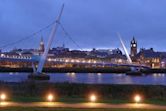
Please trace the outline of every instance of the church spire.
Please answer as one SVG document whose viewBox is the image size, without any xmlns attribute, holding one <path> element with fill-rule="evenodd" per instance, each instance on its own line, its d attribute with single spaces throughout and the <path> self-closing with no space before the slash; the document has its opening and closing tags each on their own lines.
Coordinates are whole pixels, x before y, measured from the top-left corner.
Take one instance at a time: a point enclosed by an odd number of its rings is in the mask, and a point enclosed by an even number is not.
<svg viewBox="0 0 166 111">
<path fill-rule="evenodd" d="M 40 52 L 44 52 L 45 46 L 44 48 L 44 43 L 42 35 L 41 37 L 39 50 Z"/>
<path fill-rule="evenodd" d="M 41 36 L 40 44 L 44 44 L 43 40 L 43 36 Z"/>
<path fill-rule="evenodd" d="M 131 42 L 132 44 L 136 44 L 136 41 L 134 35 L 133 38 Z"/>
</svg>

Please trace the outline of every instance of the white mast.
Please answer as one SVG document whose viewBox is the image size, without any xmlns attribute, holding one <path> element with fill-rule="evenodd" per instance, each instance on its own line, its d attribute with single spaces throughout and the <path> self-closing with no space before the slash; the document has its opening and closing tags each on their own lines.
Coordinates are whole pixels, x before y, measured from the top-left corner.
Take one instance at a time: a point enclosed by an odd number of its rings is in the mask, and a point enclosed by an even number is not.
<svg viewBox="0 0 166 111">
<path fill-rule="evenodd" d="M 42 71 L 44 65 L 47 58 L 48 53 L 51 45 L 55 36 L 56 32 L 57 31 L 61 16 L 64 8 L 64 3 L 61 8 L 61 10 L 58 17 L 57 17 L 56 21 L 53 26 L 51 32 L 49 36 L 49 39 L 45 50 L 42 56 L 41 56 L 37 70 L 38 71 L 36 72 L 40 74 Z"/>
<path fill-rule="evenodd" d="M 121 37 L 120 33 L 117 33 L 118 36 L 120 40 L 121 44 L 126 56 L 129 63 L 132 64 L 132 61 L 130 57 L 126 47 Z"/>
</svg>

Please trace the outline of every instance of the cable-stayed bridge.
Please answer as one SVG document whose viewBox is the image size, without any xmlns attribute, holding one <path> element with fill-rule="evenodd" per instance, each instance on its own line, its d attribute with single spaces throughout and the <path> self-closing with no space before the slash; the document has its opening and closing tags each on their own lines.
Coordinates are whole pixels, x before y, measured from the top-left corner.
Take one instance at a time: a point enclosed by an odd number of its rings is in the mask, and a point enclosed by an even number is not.
<svg viewBox="0 0 166 111">
<path fill-rule="evenodd" d="M 87 60 L 89 61 L 82 60 L 84 61 L 72 59 L 56 58 L 54 59 L 48 58 L 48 53 L 54 38 L 55 38 L 56 33 L 59 26 L 63 29 L 64 33 L 71 39 L 74 44 L 75 44 L 80 48 L 79 46 L 71 37 L 66 31 L 60 22 L 60 21 L 64 7 L 64 3 L 61 8 L 60 12 L 56 19 L 56 20 L 53 24 L 52 29 L 49 36 L 47 45 L 44 51 L 44 53 L 40 56 L 8 56 L 1 54 L 0 59 L 1 61 L 6 60 L 15 62 L 14 61 L 28 62 L 32 62 L 32 66 L 34 70 L 34 73 L 29 76 L 31 78 L 36 78 L 36 77 L 49 79 L 48 75 L 44 75 L 42 72 L 42 70 L 44 66 L 45 62 L 50 62 L 65 63 L 82 64 L 86 65 L 87 64 L 97 65 L 110 66 L 126 66 L 131 67 L 132 71 L 133 70 L 137 68 L 141 69 L 144 68 L 148 68 L 148 67 L 141 65 L 133 64 L 131 59 L 124 44 L 120 35 L 119 33 L 118 36 L 120 40 L 122 46 L 128 61 L 128 63 L 126 64 L 120 64 L 105 62 L 101 61 Z M 34 66 L 34 62 L 38 62 L 37 69 Z M 30 37 L 26 37 L 28 38 L 24 38 L 21 40 L 17 42 L 20 42 L 23 40 L 25 40 Z M 17 43 L 16 41 L 15 43 Z M 9 45 L 11 45 L 10 43 Z"/>
<path fill-rule="evenodd" d="M 88 61 L 88 59 L 84 60 L 83 59 L 79 60 L 81 59 L 64 58 L 50 58 L 48 57 L 46 61 L 47 62 L 57 63 L 61 63 L 64 64 L 62 63 L 71 64 L 76 64 L 81 65 L 79 64 L 85 65 L 89 65 L 104 66 L 102 67 L 107 66 L 121 66 L 134 67 L 147 68 L 151 68 L 144 65 L 136 64 L 131 63 L 133 64 L 125 63 L 115 63 L 107 62 L 99 60 L 93 60 L 89 59 Z M 37 55 L 29 56 L 21 56 L 23 55 L 19 56 L 21 55 L 10 56 L 2 54 L 0 56 L 0 61 L 4 61 L 19 62 L 28 62 L 32 63 L 37 62 L 37 64 L 40 60 L 40 57 L 42 57 Z"/>
</svg>

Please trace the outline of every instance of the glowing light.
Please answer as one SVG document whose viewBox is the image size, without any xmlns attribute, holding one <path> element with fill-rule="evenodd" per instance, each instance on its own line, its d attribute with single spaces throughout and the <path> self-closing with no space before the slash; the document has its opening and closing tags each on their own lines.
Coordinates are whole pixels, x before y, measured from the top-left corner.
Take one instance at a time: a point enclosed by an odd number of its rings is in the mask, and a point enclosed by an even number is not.
<svg viewBox="0 0 166 111">
<path fill-rule="evenodd" d="M 5 57 L 5 55 L 3 54 L 1 54 L 1 57 Z"/>
<path fill-rule="evenodd" d="M 73 76 L 75 76 L 75 73 L 73 72 L 70 74 Z"/>
<path fill-rule="evenodd" d="M 74 62 L 73 58 L 71 61 L 72 62 Z"/>
<path fill-rule="evenodd" d="M 47 100 L 50 102 L 52 102 L 54 99 L 54 95 L 50 94 L 47 96 Z"/>
<path fill-rule="evenodd" d="M 0 96 L 1 101 L 4 101 L 6 98 L 6 94 L 2 93 Z"/>
<path fill-rule="evenodd" d="M 51 60 L 49 57 L 48 61 L 50 62 Z"/>
<path fill-rule="evenodd" d="M 96 95 L 92 94 L 93 95 L 90 95 L 89 99 L 91 102 L 95 102 L 97 99 Z"/>
<path fill-rule="evenodd" d="M 122 59 L 120 59 L 119 58 L 118 63 L 122 63 Z"/>
<path fill-rule="evenodd" d="M 135 95 L 134 97 L 134 101 L 137 103 L 141 102 L 141 96 L 139 95 Z"/>
<path fill-rule="evenodd" d="M 89 60 L 88 63 L 91 63 L 91 60 Z"/>
<path fill-rule="evenodd" d="M 154 77 L 157 77 L 157 74 L 153 74 Z"/>
<path fill-rule="evenodd" d="M 93 61 L 94 65 L 96 62 L 97 61 Z"/>
<path fill-rule="evenodd" d="M 78 63 L 81 61 L 77 60 L 75 61 Z"/>
</svg>

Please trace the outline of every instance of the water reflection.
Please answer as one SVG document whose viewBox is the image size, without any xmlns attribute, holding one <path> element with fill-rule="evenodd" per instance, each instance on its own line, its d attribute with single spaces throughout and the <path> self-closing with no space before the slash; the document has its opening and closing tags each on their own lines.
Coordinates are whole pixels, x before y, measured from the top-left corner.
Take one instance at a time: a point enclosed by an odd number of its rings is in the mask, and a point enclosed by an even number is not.
<svg viewBox="0 0 166 111">
<path fill-rule="evenodd" d="M 67 73 L 67 75 L 69 82 L 76 82 L 76 73 L 72 72 L 73 73 Z"/>
<path fill-rule="evenodd" d="M 131 76 L 123 74 L 115 74 L 97 73 L 77 73 L 71 72 L 73 73 L 51 73 L 49 74 L 51 78 L 49 81 L 52 82 L 68 82 L 81 83 L 98 84 L 145 84 L 162 85 L 166 85 L 166 74 L 158 73 L 151 74 L 142 76 Z M 28 73 L 15 73 L 12 72 L 8 73 L 0 73 L 0 80 L 3 81 L 14 82 L 18 82 L 22 81 L 27 80 Z"/>
</svg>

